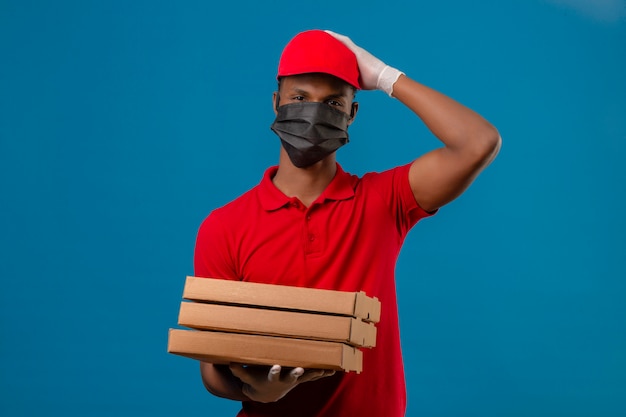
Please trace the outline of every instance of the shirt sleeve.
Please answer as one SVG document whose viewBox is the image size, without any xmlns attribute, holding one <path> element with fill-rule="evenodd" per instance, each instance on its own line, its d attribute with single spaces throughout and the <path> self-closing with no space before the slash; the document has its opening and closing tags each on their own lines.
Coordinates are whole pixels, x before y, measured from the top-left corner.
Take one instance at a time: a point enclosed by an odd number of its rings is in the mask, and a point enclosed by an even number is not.
<svg viewBox="0 0 626 417">
<path fill-rule="evenodd" d="M 409 179 L 409 172 L 411 165 L 410 163 L 379 173 L 373 173 L 367 174 L 369 180 L 373 188 L 383 199 L 390 209 L 392 214 L 396 218 L 396 223 L 399 233 L 404 236 L 421 219 L 434 215 L 438 211 L 429 212 L 425 211 L 416 201 L 410 186 Z"/>
<path fill-rule="evenodd" d="M 194 253 L 194 275 L 198 277 L 229 279 L 236 280 L 240 278 L 237 275 L 231 246 L 228 237 L 224 222 L 220 221 L 219 216 L 215 211 L 204 220 L 200 227 L 197 235 Z"/>
</svg>

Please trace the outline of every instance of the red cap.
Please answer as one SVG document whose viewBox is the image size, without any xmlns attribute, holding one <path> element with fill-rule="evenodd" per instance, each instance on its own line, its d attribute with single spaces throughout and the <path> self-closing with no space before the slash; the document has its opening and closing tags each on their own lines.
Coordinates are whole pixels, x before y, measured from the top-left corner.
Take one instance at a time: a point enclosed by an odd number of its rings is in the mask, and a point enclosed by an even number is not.
<svg viewBox="0 0 626 417">
<path fill-rule="evenodd" d="M 280 58 L 277 77 L 309 73 L 325 73 L 338 77 L 356 88 L 360 89 L 358 64 L 355 54 L 339 40 L 322 30 L 310 30 L 297 34 L 285 47 Z"/>
</svg>

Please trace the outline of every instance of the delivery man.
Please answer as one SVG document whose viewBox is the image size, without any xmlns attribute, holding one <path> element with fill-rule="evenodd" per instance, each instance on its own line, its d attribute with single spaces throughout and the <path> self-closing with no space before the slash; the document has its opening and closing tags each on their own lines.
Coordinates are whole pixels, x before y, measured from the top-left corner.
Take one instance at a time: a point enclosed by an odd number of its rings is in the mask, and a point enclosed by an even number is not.
<svg viewBox="0 0 626 417">
<path fill-rule="evenodd" d="M 397 258 L 407 233 L 421 219 L 429 216 L 461 194 L 498 153 L 501 141 L 498 131 L 480 115 L 442 94 L 415 81 L 354 44 L 349 38 L 329 31 L 311 30 L 297 34 L 284 48 L 278 67 L 278 90 L 272 95 L 276 118 L 271 127 L 281 142 L 278 165 L 268 168 L 259 184 L 233 201 L 211 212 L 198 231 L 194 260 L 196 276 L 350 291 L 361 291 L 380 300 L 382 307 L 381 319 L 377 326 L 377 346 L 363 352 L 363 370 L 360 374 L 300 368 L 286 369 L 278 363 L 270 367 L 201 363 L 201 376 L 207 390 L 218 396 L 243 402 L 239 416 L 326 416 L 401 417 L 405 415 L 406 393 L 399 330 L 394 271 Z M 336 150 L 348 143 L 348 128 L 355 120 L 359 108 L 354 96 L 357 90 L 380 90 L 407 106 L 442 143 L 442 147 L 409 159 L 405 164 L 379 173 L 372 172 L 359 177 L 345 172 L 336 160 Z M 381 148 L 397 148 L 400 155 L 406 154 L 394 136 L 366 138 Z M 419 280 L 419 265 L 415 265 L 415 277 Z M 386 118 L 380 123 L 396 123 Z"/>
</svg>

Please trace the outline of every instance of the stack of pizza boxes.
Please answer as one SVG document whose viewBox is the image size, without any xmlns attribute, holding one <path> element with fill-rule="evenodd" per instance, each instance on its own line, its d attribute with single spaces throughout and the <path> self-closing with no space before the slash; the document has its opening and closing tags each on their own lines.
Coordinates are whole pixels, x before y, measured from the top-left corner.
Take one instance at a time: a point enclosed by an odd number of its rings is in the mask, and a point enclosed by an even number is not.
<svg viewBox="0 0 626 417">
<path fill-rule="evenodd" d="M 207 278 L 186 277 L 178 324 L 189 329 L 169 329 L 168 352 L 215 364 L 241 363 L 251 365 L 270 365 L 279 364 L 285 367 L 302 367 L 308 369 L 328 369 L 362 372 L 362 348 L 374 348 L 376 340 L 376 324 L 379 320 L 381 307 L 379 300 L 368 296 L 363 292 L 348 292 Z"/>
</svg>

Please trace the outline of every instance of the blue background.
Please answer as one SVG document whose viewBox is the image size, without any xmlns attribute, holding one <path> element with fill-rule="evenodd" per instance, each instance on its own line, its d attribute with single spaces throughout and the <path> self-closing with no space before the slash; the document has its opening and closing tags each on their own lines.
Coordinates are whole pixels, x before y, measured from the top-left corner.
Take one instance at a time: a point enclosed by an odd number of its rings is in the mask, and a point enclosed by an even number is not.
<svg viewBox="0 0 626 417">
<path fill-rule="evenodd" d="M 626 225 L 624 220 L 626 135 L 626 5 L 623 0 L 405 1 L 317 2 L 199 1 L 0 1 L 0 414 L 8 416 L 234 415 L 238 405 L 205 393 L 195 361 L 166 354 L 167 328 L 175 326 L 184 278 L 191 273 L 196 228 L 208 213 L 258 183 L 265 168 L 277 162 L 279 142 L 270 130 L 276 63 L 284 44 L 301 29 L 326 28 L 345 34 L 389 64 L 475 109 L 498 127 L 505 141 L 500 155 L 464 195 L 412 230 L 396 267 L 409 401 L 407 416 L 626 416 Z M 356 174 L 398 166 L 439 145 L 418 119 L 399 103 L 380 92 L 360 92 L 360 112 L 351 130 L 351 143 L 337 154 L 345 169 Z"/>
</svg>

